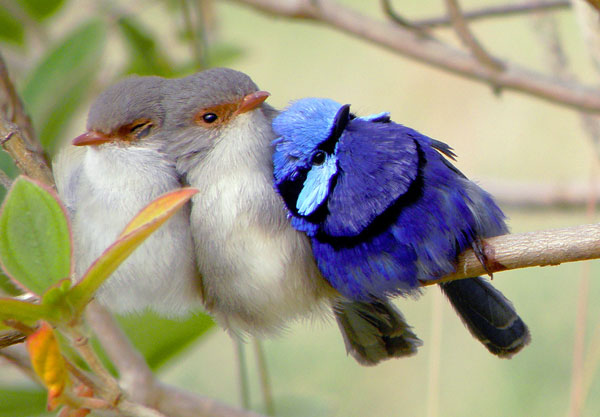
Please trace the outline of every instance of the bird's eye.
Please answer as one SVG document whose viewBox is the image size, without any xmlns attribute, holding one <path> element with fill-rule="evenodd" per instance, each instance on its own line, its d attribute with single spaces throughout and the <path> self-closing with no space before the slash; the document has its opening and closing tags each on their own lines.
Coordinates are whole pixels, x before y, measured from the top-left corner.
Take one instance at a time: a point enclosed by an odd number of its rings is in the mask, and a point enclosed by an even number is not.
<svg viewBox="0 0 600 417">
<path fill-rule="evenodd" d="M 145 137 L 150 133 L 153 126 L 153 123 L 149 122 L 144 122 L 142 123 L 138 123 L 131 127 L 130 131 L 137 139 L 141 139 Z"/>
<path fill-rule="evenodd" d="M 325 152 L 320 150 L 315 153 L 312 159 L 312 164 L 315 165 L 321 165 L 325 162 L 326 156 Z"/>
<path fill-rule="evenodd" d="M 215 122 L 218 118 L 218 116 L 214 113 L 212 113 L 208 112 L 210 113 L 205 113 L 202 117 L 203 121 L 210 124 L 211 123 Z"/>
</svg>

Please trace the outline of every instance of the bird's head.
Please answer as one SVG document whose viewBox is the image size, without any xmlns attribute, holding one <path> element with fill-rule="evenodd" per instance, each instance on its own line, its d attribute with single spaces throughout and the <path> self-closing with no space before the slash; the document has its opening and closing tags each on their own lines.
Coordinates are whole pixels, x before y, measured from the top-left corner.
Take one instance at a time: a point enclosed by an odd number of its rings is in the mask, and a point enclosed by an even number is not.
<svg viewBox="0 0 600 417">
<path fill-rule="evenodd" d="M 163 95 L 163 86 L 166 80 L 159 77 L 132 77 L 121 81 L 105 90 L 93 103 L 88 114 L 87 132 L 74 139 L 72 143 L 77 146 L 116 146 L 125 147 L 132 146 L 141 147 L 154 146 L 154 142 L 158 140 L 164 123 L 165 113 L 162 101 Z"/>
<path fill-rule="evenodd" d="M 389 113 L 384 112 L 358 118 L 350 112 L 349 105 L 342 105 L 330 99 L 306 98 L 294 102 L 273 120 L 273 128 L 277 137 L 274 142 L 275 150 L 273 157 L 275 185 L 292 216 L 292 226 L 313 236 L 321 231 L 330 236 L 356 236 L 361 233 L 401 195 L 406 193 L 418 174 L 419 157 L 414 136 L 416 132 L 391 122 Z"/>
<path fill-rule="evenodd" d="M 273 120 L 273 126 L 277 139 L 275 140 L 274 171 L 275 183 L 289 210 L 295 215 L 308 218 L 318 215 L 336 181 L 339 168 L 336 154 L 338 143 L 349 121 L 354 117 L 349 111 L 349 105 L 342 105 L 330 99 L 306 98 L 294 102 Z"/>
<path fill-rule="evenodd" d="M 263 103 L 270 94 L 265 91 L 259 90 L 255 83 L 244 73 L 225 68 L 215 68 L 200 72 L 184 78 L 170 81 L 165 96 L 165 106 L 167 110 L 166 128 L 171 132 L 170 150 L 178 159 L 183 156 L 207 152 L 224 139 L 232 136 L 243 137 L 252 137 L 253 129 L 270 128 L 270 114 L 273 110 Z"/>
</svg>

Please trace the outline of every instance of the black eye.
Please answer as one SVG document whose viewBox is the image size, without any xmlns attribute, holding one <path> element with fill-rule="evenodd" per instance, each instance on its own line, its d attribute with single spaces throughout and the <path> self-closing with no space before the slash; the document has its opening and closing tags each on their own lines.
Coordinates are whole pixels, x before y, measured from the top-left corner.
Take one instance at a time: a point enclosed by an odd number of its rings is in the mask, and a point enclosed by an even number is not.
<svg viewBox="0 0 600 417">
<path fill-rule="evenodd" d="M 131 128 L 131 133 L 135 135 L 137 139 L 141 139 L 147 136 L 150 132 L 153 126 L 153 124 L 149 122 L 144 122 L 146 123 L 141 123 L 136 125 Z"/>
<path fill-rule="evenodd" d="M 215 122 L 218 118 L 218 116 L 214 113 L 205 113 L 202 117 L 203 121 L 210 124 L 211 123 Z"/>
<path fill-rule="evenodd" d="M 326 156 L 325 152 L 320 150 L 314 154 L 314 155 L 312 159 L 312 164 L 315 165 L 321 165 L 325 162 Z"/>
</svg>

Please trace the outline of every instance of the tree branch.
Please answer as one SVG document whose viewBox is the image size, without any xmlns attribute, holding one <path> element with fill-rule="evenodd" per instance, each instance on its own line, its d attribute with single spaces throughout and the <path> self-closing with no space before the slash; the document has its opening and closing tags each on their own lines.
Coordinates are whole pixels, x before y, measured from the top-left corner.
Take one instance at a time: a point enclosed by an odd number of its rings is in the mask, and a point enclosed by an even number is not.
<svg viewBox="0 0 600 417">
<path fill-rule="evenodd" d="M 43 150 L 40 143 L 36 139 L 31 121 L 27 115 L 11 81 L 2 55 L 0 55 L 0 145 L 11 155 L 20 171 L 26 175 L 38 180 L 47 185 L 54 186 L 53 177 Z"/>
<path fill-rule="evenodd" d="M 121 384 L 131 400 L 152 407 L 166 415 L 176 417 L 263 417 L 256 413 L 229 406 L 213 399 L 182 391 L 170 386 L 159 383 L 141 355 L 135 349 L 127 337 L 118 326 L 110 313 L 96 303 L 89 303 L 86 313 L 88 321 L 101 343 L 106 353 L 119 372 Z"/>
<path fill-rule="evenodd" d="M 407 29 L 390 22 L 383 22 L 366 16 L 330 0 L 231 0 L 238 3 L 250 6 L 269 14 L 293 18 L 302 18 L 318 22 L 381 46 L 413 59 L 474 80 L 490 83 L 496 86 L 523 93 L 568 107 L 593 112 L 600 112 L 600 90 L 576 83 L 529 70 L 507 61 L 499 61 L 505 69 L 499 72 L 492 71 L 473 57 L 457 49 L 433 39 L 420 36 Z"/>
<path fill-rule="evenodd" d="M 447 13 L 451 21 L 456 33 L 463 43 L 471 52 L 476 59 L 482 64 L 486 66 L 493 71 L 499 71 L 503 69 L 502 64 L 487 52 L 476 38 L 469 28 L 467 22 L 462 13 L 458 0 L 445 0 Z"/>
<path fill-rule="evenodd" d="M 528 13 L 566 9 L 572 6 L 569 0 L 554 0 L 552 1 L 543 1 L 529 2 L 518 4 L 513 4 L 494 6 L 490 6 L 463 12 L 463 17 L 467 20 L 471 21 L 489 18 L 497 18 L 514 16 Z M 411 20 L 410 23 L 416 27 L 420 28 L 424 27 L 429 28 L 433 28 L 441 26 L 448 26 L 452 24 L 451 19 L 447 16 L 440 16 L 428 18 Z"/>
<path fill-rule="evenodd" d="M 487 262 L 487 271 L 480 262 L 472 249 L 465 250 L 459 257 L 456 272 L 448 275 L 438 280 L 421 282 L 425 286 L 442 282 L 478 276 L 508 270 L 538 266 L 553 266 L 563 263 L 595 259 L 600 258 L 600 224 L 587 224 L 568 228 L 506 235 L 486 239 L 482 241 L 484 252 Z"/>
</svg>

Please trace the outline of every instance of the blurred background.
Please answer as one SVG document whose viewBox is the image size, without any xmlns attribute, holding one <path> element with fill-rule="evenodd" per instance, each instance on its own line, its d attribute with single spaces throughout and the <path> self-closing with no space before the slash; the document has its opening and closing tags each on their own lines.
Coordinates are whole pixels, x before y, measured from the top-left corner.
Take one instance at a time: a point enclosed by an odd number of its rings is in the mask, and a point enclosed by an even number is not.
<svg viewBox="0 0 600 417">
<path fill-rule="evenodd" d="M 269 16 L 235 2 L 170 0 L 135 1 L 4 0 L 0 2 L 0 48 L 44 147 L 51 156 L 61 144 L 83 132 L 89 103 L 104 88 L 129 73 L 182 76 L 210 66 L 228 66 L 249 74 L 260 87 L 270 92 L 269 104 L 281 109 L 290 100 L 307 96 L 329 97 L 351 106 L 358 115 L 390 111 L 394 120 L 451 145 L 458 156 L 457 167 L 492 192 L 498 184 L 530 187 L 589 188 L 598 186 L 598 152 L 574 110 L 511 91 L 495 94 L 488 84 L 474 82 L 406 58 L 382 48 L 318 24 Z M 337 327 L 333 321 L 306 321 L 293 324 L 281 336 L 264 342 L 277 416 L 589 416 L 600 416 L 600 279 L 600 261 L 497 273 L 493 282 L 513 303 L 531 329 L 532 343 L 512 360 L 498 360 L 472 338 L 436 288 L 426 289 L 418 299 L 397 299 L 397 303 L 424 343 L 417 355 L 366 369 L 347 356 Z M 137 330 L 134 338 L 164 381 L 231 404 L 239 404 L 237 365 L 230 337 L 201 316 L 181 324 L 147 317 L 124 318 L 125 325 Z M 539 14 L 481 20 L 471 25 L 482 44 L 496 56 L 545 73 L 551 72 L 545 47 L 539 38 Z M 500 201 L 514 233 L 598 222 L 599 215 L 584 205 L 565 205 L 530 208 L 519 207 Z M 43 416 L 45 393 L 4 363 L 0 363 L 0 416 Z M 591 61 L 573 10 L 565 7 L 553 13 L 573 74 L 587 84 L 598 85 L 599 77 Z M 441 0 L 395 1 L 393 6 L 406 17 L 415 19 L 445 14 Z M 247 347 L 253 409 L 264 412 L 251 343 Z M 373 17 L 385 19 L 378 0 L 343 0 L 342 4 Z M 573 412 L 571 405 L 574 355 L 584 373 L 575 397 L 583 399 L 582 409 Z M 500 3 L 496 0 L 463 0 L 464 10 Z M 585 330 L 583 354 L 573 350 L 577 327 Z M 436 36 L 459 46 L 451 29 L 436 29 Z M 0 167 L 12 175 L 17 175 L 6 154 L 1 154 Z"/>
</svg>

